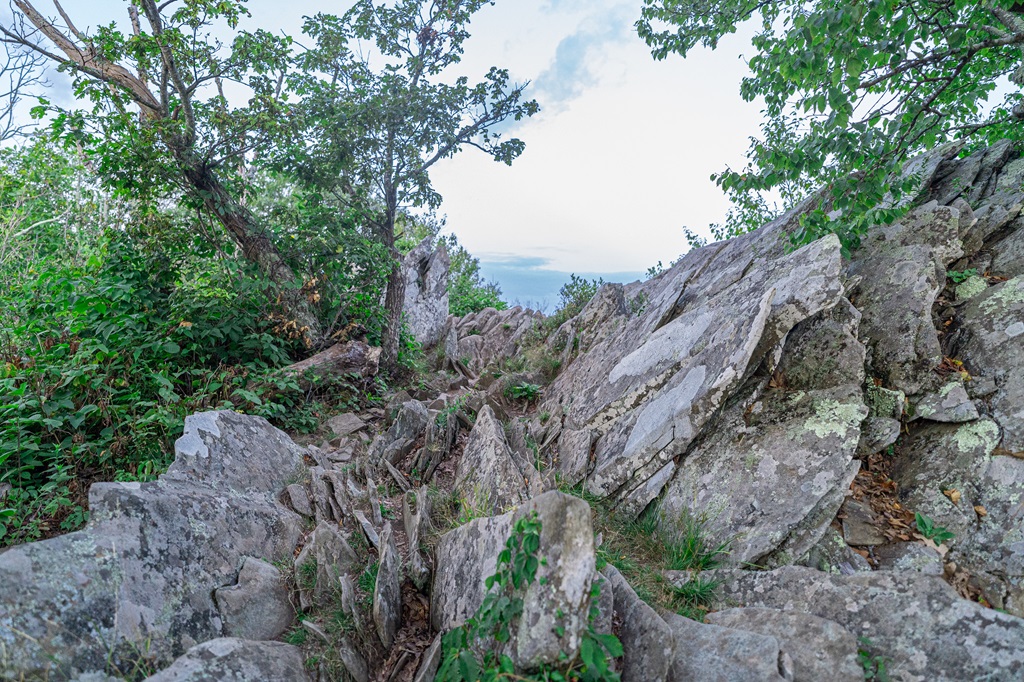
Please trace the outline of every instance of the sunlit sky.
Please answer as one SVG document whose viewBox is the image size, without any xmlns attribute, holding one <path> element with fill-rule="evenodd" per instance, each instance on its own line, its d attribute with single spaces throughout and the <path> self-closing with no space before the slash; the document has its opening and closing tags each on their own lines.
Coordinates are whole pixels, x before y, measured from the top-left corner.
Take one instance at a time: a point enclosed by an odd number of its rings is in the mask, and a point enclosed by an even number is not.
<svg viewBox="0 0 1024 682">
<path fill-rule="evenodd" d="M 708 176 L 727 167 L 742 166 L 750 135 L 757 135 L 761 107 L 741 100 L 738 86 L 747 69 L 742 54 L 752 54 L 748 36 L 731 36 L 714 52 L 703 50 L 657 63 L 632 28 L 640 13 L 641 0 L 498 0 L 475 15 L 460 72 L 480 78 L 492 65 L 508 68 L 516 81 L 532 81 L 527 93 L 541 103 L 541 113 L 509 131 L 526 142 L 526 151 L 510 168 L 471 148 L 437 166 L 431 177 L 445 200 L 440 212 L 447 216 L 447 227 L 481 261 L 485 276 L 499 281 L 507 300 L 549 309 L 557 303 L 557 291 L 571 272 L 618 282 L 634 279 L 660 260 L 666 265 L 686 249 L 683 226 L 705 234 L 708 224 L 723 220 L 729 203 Z M 351 2 L 249 0 L 250 18 L 241 27 L 283 31 L 300 39 L 302 17 L 321 11 L 342 14 Z M 118 0 L 85 0 L 63 4 L 80 28 L 126 18 L 126 3 Z M 68 93 L 65 78 L 53 75 L 54 89 Z M 52 15 L 50 3 L 39 0 L 37 8 Z"/>
</svg>

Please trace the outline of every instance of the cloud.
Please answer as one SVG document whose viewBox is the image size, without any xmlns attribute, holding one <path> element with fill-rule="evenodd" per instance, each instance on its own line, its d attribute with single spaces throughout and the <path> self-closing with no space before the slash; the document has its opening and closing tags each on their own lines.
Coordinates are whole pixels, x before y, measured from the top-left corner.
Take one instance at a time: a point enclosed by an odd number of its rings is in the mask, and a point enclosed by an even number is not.
<svg viewBox="0 0 1024 682">
<path fill-rule="evenodd" d="M 559 42 L 552 63 L 533 81 L 533 89 L 543 109 L 549 112 L 557 112 L 565 109 L 569 102 L 580 95 L 585 89 L 598 85 L 599 77 L 595 63 L 598 50 L 615 44 L 622 43 L 631 38 L 635 9 L 631 3 L 619 3 L 609 9 L 601 8 L 588 16 L 576 31 Z M 551 0 L 552 9 L 570 8 L 575 6 L 574 0 Z"/>
</svg>

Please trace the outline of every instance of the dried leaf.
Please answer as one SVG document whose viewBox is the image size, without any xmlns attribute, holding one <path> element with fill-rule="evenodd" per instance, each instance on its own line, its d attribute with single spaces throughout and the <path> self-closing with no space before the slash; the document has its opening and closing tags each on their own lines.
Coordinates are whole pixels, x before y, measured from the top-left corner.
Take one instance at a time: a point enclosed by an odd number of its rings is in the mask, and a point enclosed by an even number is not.
<svg viewBox="0 0 1024 682">
<path fill-rule="evenodd" d="M 974 506 L 974 510 L 979 517 L 983 517 L 987 516 L 987 511 L 984 506 L 980 505 Z"/>
<path fill-rule="evenodd" d="M 961 498 L 961 492 L 956 489 L 949 489 L 947 490 L 943 490 L 943 494 L 949 498 L 954 504 L 958 504 Z"/>
</svg>

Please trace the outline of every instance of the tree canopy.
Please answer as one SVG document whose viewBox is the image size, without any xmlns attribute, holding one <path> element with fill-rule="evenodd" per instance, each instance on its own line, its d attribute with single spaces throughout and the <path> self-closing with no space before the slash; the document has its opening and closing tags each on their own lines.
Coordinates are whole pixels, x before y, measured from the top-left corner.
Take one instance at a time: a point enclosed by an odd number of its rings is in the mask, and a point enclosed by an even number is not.
<svg viewBox="0 0 1024 682">
<path fill-rule="evenodd" d="M 714 48 L 745 21 L 755 22 L 759 29 L 752 42 L 757 53 L 748 60 L 751 74 L 743 79 L 740 90 L 745 100 L 765 102 L 763 136 L 751 142 L 748 168 L 721 172 L 714 179 L 739 202 L 730 231 L 753 226 L 772 215 L 769 194 L 780 191 L 790 203 L 806 195 L 814 184 L 827 187 L 826 201 L 802 220 L 794 241 L 806 242 L 828 231 L 836 232 L 847 246 L 856 246 L 860 234 L 872 224 L 894 219 L 899 196 L 910 188 L 913 178 L 897 179 L 896 168 L 909 156 L 947 140 L 966 139 L 967 150 L 999 138 L 1021 139 L 1024 102 L 1019 86 L 1024 85 L 1024 4 L 1010 0 L 742 0 L 645 0 L 637 30 L 659 60 L 675 52 L 685 56 L 698 46 Z"/>
</svg>

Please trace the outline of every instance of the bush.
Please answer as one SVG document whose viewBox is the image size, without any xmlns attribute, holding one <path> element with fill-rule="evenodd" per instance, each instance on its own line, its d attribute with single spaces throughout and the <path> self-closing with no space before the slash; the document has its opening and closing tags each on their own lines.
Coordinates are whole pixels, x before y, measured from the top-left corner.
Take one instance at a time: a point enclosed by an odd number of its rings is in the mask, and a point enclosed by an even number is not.
<svg viewBox="0 0 1024 682">
<path fill-rule="evenodd" d="M 473 256 L 460 245 L 454 235 L 449 235 L 443 238 L 447 248 L 451 263 L 448 288 L 450 314 L 461 317 L 490 307 L 500 310 L 506 309 L 508 304 L 501 299 L 502 292 L 497 283 L 484 281 L 480 273 L 479 259 Z"/>
</svg>

